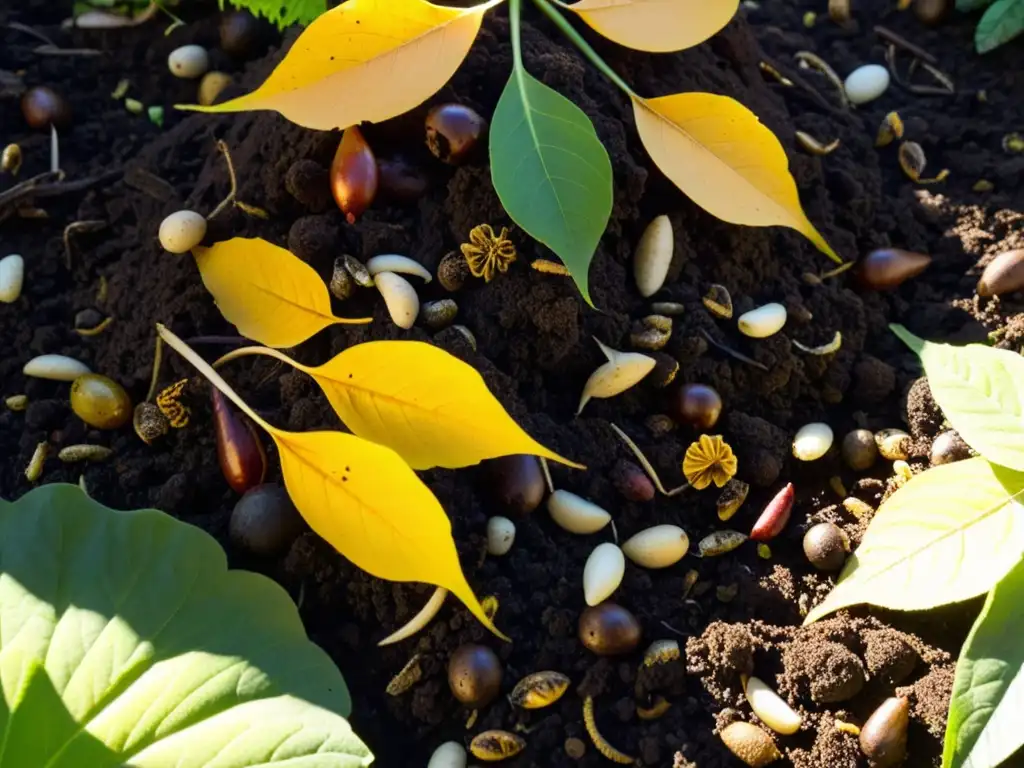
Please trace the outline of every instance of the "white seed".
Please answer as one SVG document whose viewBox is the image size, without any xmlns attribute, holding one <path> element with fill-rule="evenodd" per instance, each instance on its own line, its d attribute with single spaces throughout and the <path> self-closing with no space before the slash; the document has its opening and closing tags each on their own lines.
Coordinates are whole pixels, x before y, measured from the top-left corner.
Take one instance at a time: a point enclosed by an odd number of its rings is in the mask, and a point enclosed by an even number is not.
<svg viewBox="0 0 1024 768">
<path fill-rule="evenodd" d="M 855 69 L 845 80 L 844 87 L 847 96 L 850 102 L 857 105 L 869 102 L 881 96 L 887 89 L 890 83 L 890 75 L 885 67 L 875 64 L 868 64 Z"/>
<path fill-rule="evenodd" d="M 810 423 L 800 428 L 794 438 L 792 445 L 792 452 L 794 457 L 802 461 L 814 461 L 825 455 L 832 445 L 834 438 L 833 430 L 826 423 Z"/>
<path fill-rule="evenodd" d="M 765 338 L 773 335 L 782 329 L 786 322 L 787 312 L 784 305 L 777 303 L 769 303 L 741 315 L 738 320 L 739 329 L 744 335 L 754 338 Z"/>
<path fill-rule="evenodd" d="M 28 376 L 59 381 L 72 381 L 81 375 L 91 373 L 91 369 L 84 364 L 72 358 L 61 355 L 49 354 L 35 357 L 26 363 L 23 368 L 23 373 Z"/>
<path fill-rule="evenodd" d="M 192 44 L 179 47 L 171 52 L 168 58 L 168 66 L 171 73 L 177 77 L 185 79 L 194 79 L 200 77 L 208 71 L 210 63 L 208 52 L 201 46 Z"/>
<path fill-rule="evenodd" d="M 570 532 L 578 534 L 588 534 L 596 532 L 604 528 L 611 521 L 611 516 L 607 511 L 595 504 L 571 492 L 559 489 L 555 491 L 548 497 L 547 508 L 553 520 L 561 527 Z"/>
<path fill-rule="evenodd" d="M 766 685 L 763 681 L 756 677 L 751 676 L 746 682 L 745 691 L 745 696 L 753 711 L 769 728 L 778 733 L 788 735 L 795 733 L 799 730 L 802 720 L 801 716 L 790 707 L 787 702 Z"/>
<path fill-rule="evenodd" d="M 595 548 L 588 558 L 584 568 L 583 581 L 585 600 L 588 606 L 595 606 L 610 596 L 619 586 L 623 578 L 625 567 L 625 560 L 622 550 L 616 545 L 612 543 L 602 543 Z"/>
<path fill-rule="evenodd" d="M 176 254 L 186 253 L 201 242 L 206 233 L 207 227 L 207 220 L 201 215 L 191 210 L 181 210 L 166 217 L 161 223 L 159 230 L 159 240 L 162 246 L 166 251 Z"/>
<path fill-rule="evenodd" d="M 0 259 L 0 302 L 7 303 L 13 303 L 20 297 L 23 285 L 24 271 L 24 261 L 21 255 L 12 254 Z"/>
<path fill-rule="evenodd" d="M 595 338 L 595 340 L 609 360 L 594 371 L 586 382 L 577 412 L 577 416 L 591 398 L 609 398 L 625 391 L 633 386 L 646 376 L 656 366 L 656 360 L 646 355 L 638 353 L 625 353 L 608 347 Z"/>
<path fill-rule="evenodd" d="M 414 324 L 418 315 L 420 305 L 418 296 L 413 286 L 401 276 L 392 272 L 382 272 L 374 276 L 374 282 L 384 299 L 390 315 L 394 323 L 404 329 L 410 329 Z"/>
<path fill-rule="evenodd" d="M 432 277 L 429 271 L 418 262 L 405 256 L 391 254 L 372 257 L 366 264 L 366 268 L 372 277 L 382 272 L 388 272 L 410 274 L 423 278 L 426 283 L 431 282 Z"/>
<path fill-rule="evenodd" d="M 639 532 L 626 541 L 622 546 L 623 553 L 639 566 L 653 569 L 669 567 L 677 562 L 687 553 L 689 544 L 688 536 L 682 528 L 674 525 L 663 524 L 655 526 Z"/>
<path fill-rule="evenodd" d="M 653 295 L 663 286 L 672 259 L 674 244 L 673 232 L 670 220 L 666 215 L 660 215 L 651 221 L 645 230 L 636 249 L 634 261 L 634 277 L 640 294 L 645 298 Z"/>
<path fill-rule="evenodd" d="M 496 516 L 489 519 L 487 525 L 487 550 L 489 554 L 496 556 L 505 555 L 511 548 L 514 541 L 516 531 L 514 522 L 507 517 Z"/>
<path fill-rule="evenodd" d="M 453 741 L 449 741 L 439 746 L 432 755 L 428 763 L 427 768 L 466 768 L 468 757 L 466 749 L 460 743 Z"/>
</svg>

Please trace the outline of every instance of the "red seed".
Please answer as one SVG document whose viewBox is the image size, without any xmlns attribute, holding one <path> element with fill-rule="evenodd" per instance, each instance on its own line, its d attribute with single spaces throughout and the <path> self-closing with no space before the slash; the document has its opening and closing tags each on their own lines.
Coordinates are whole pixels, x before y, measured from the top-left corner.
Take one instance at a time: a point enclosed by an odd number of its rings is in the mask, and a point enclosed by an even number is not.
<svg viewBox="0 0 1024 768">
<path fill-rule="evenodd" d="M 223 394 L 218 389 L 212 388 L 212 406 L 218 458 L 223 475 L 232 489 L 239 493 L 243 493 L 264 482 L 267 465 L 265 452 L 253 426 L 245 417 L 235 413 Z"/>
<path fill-rule="evenodd" d="M 927 255 L 894 248 L 886 248 L 873 251 L 858 263 L 856 268 L 859 279 L 863 287 L 875 290 L 891 290 L 924 271 L 931 262 L 931 257 Z"/>
<path fill-rule="evenodd" d="M 330 169 L 330 184 L 332 193 L 337 204 L 346 217 L 351 225 L 372 203 L 377 191 L 379 180 L 379 170 L 373 153 L 357 126 L 352 126 L 344 132 Z"/>
<path fill-rule="evenodd" d="M 794 500 L 794 486 L 789 482 L 772 500 L 765 508 L 752 529 L 750 539 L 757 541 L 769 541 L 778 535 L 788 523 Z"/>
</svg>

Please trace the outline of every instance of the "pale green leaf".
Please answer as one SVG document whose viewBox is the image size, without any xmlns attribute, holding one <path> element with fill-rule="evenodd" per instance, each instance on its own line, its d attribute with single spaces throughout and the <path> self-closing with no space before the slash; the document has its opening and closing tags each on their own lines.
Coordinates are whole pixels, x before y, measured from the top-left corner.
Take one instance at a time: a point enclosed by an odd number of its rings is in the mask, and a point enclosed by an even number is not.
<svg viewBox="0 0 1024 768">
<path fill-rule="evenodd" d="M 281 588 L 261 575 L 227 569 L 225 554 L 209 535 L 153 509 L 119 513 L 92 500 L 75 485 L 45 485 L 13 503 L 0 502 L 0 768 L 114 768 L 250 768 L 362 768 L 373 758 L 344 719 L 351 707 L 342 676 L 324 652 L 308 641 L 293 603 Z"/>
<path fill-rule="evenodd" d="M 1024 0 L 996 0 L 985 12 L 979 22 L 975 34 L 975 46 L 978 53 L 986 53 L 1015 38 L 1024 31 Z"/>
<path fill-rule="evenodd" d="M 920 610 L 968 599 L 986 592 L 1019 561 L 1024 550 L 1024 473 L 997 466 L 979 457 L 936 467 L 916 476 L 888 499 L 877 512 L 860 546 L 849 558 L 837 584 L 827 598 L 809 613 L 807 624 L 841 608 L 863 603 L 901 610 Z"/>
<path fill-rule="evenodd" d="M 927 342 L 915 336 L 900 325 L 890 325 L 891 329 L 920 357 L 933 397 L 945 416 L 968 444 L 988 460 L 1024 472 L 1024 357 L 1014 352 L 975 344 L 960 347 Z"/>
<path fill-rule="evenodd" d="M 490 153 L 492 182 L 506 212 L 527 233 L 545 245 L 561 258 L 586 301 L 592 305 L 588 287 L 589 265 L 610 217 L 612 206 L 612 174 L 610 160 L 589 119 L 581 109 L 555 91 L 534 78 L 517 62 L 496 107 L 491 124 Z"/>
<path fill-rule="evenodd" d="M 945 739 L 943 768 L 990 768 L 1001 765 L 1024 744 L 1024 731 L 1021 727 L 1021 714 L 1024 710 L 1024 644 L 1020 641 L 1024 626 L 1024 562 L 1020 562 L 992 590 L 963 647 L 957 664 Z"/>
</svg>

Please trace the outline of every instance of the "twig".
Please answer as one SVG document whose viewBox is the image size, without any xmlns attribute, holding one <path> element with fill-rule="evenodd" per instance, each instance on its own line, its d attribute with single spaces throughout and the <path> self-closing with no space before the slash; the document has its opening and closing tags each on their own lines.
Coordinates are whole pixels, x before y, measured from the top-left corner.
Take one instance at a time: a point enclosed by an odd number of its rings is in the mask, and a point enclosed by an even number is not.
<svg viewBox="0 0 1024 768">
<path fill-rule="evenodd" d="M 713 339 L 705 329 L 699 329 L 702 334 L 709 343 L 720 350 L 741 361 L 749 364 L 765 371 L 769 370 L 767 366 L 731 348 L 724 344 Z"/>
<path fill-rule="evenodd" d="M 902 48 L 916 57 L 931 64 L 938 65 L 939 63 L 938 59 L 927 51 L 885 27 L 877 24 L 874 28 L 876 34 L 888 42 Z"/>
<path fill-rule="evenodd" d="M 63 172 L 46 172 L 26 180 L 0 194 L 0 222 L 5 219 L 32 200 L 39 198 L 50 198 L 86 190 L 92 187 L 113 180 L 122 174 L 121 169 L 116 169 L 96 176 L 65 183 Z"/>
<path fill-rule="evenodd" d="M 831 82 L 838 92 L 844 109 L 849 109 L 850 105 L 843 82 L 833 68 L 821 58 L 812 52 L 804 51 L 800 51 L 793 55 L 799 61 L 804 63 L 820 72 Z"/>
<path fill-rule="evenodd" d="M 230 189 L 228 194 L 207 217 L 208 221 L 213 219 L 229 206 L 237 207 L 248 215 L 264 219 L 269 219 L 269 215 L 262 208 L 241 202 L 236 199 L 237 191 L 237 178 L 230 152 L 226 143 L 222 140 L 217 140 L 216 147 L 224 156 L 229 176 Z"/>
<path fill-rule="evenodd" d="M 8 22 L 5 26 L 10 29 L 26 34 L 54 47 L 57 47 L 54 41 L 41 32 L 27 25 L 16 22 Z"/>
<path fill-rule="evenodd" d="M 66 226 L 63 233 L 63 241 L 65 252 L 65 262 L 66 268 L 70 271 L 72 267 L 72 254 L 71 235 L 79 232 L 84 233 L 98 231 L 106 226 L 106 222 L 101 220 L 86 220 L 82 221 L 75 221 Z"/>
<path fill-rule="evenodd" d="M 795 71 L 783 68 L 775 61 L 767 57 L 763 57 L 763 61 L 774 68 L 781 74 L 791 81 L 793 85 L 798 87 L 800 92 L 804 93 L 808 96 L 819 106 L 833 115 L 837 116 L 845 114 L 843 110 L 838 109 L 831 103 L 812 85 Z"/>
</svg>

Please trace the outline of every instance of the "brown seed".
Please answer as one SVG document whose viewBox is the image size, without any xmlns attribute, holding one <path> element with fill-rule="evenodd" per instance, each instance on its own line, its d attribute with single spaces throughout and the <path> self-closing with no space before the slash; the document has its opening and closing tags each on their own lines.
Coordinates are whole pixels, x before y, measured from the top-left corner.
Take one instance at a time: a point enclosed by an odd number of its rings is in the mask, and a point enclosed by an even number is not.
<svg viewBox="0 0 1024 768">
<path fill-rule="evenodd" d="M 696 383 L 688 383 L 679 387 L 672 402 L 672 415 L 681 423 L 686 424 L 700 430 L 707 430 L 713 428 L 720 416 L 722 408 L 722 399 L 718 392 L 713 388 L 707 385 Z"/>
<path fill-rule="evenodd" d="M 232 489 L 241 494 L 263 483 L 266 474 L 267 464 L 265 452 L 254 427 L 246 417 L 235 412 L 223 394 L 217 388 L 211 388 L 212 411 L 218 458 L 223 475 Z"/>
<path fill-rule="evenodd" d="M 372 204 L 378 188 L 379 178 L 377 163 L 371 149 L 357 126 L 352 126 L 345 130 L 330 169 L 330 187 L 336 203 L 351 225 Z"/>
<path fill-rule="evenodd" d="M 431 152 L 442 161 L 454 165 L 459 165 L 471 158 L 475 150 L 486 135 L 488 127 L 486 120 L 471 108 L 457 104 L 442 104 L 431 108 L 426 117 L 426 143 Z"/>
<path fill-rule="evenodd" d="M 987 297 L 1020 291 L 1024 290 L 1024 249 L 1016 249 L 1001 253 L 992 260 L 986 267 L 977 285 L 978 296 Z"/>
<path fill-rule="evenodd" d="M 803 547 L 806 557 L 813 566 L 823 571 L 835 571 L 842 567 L 845 561 L 847 553 L 847 537 L 839 527 L 829 521 L 813 525 L 806 533 L 803 539 Z"/>
<path fill-rule="evenodd" d="M 303 530 L 302 519 L 292 503 L 285 489 L 276 483 L 269 483 L 249 489 L 234 506 L 229 523 L 229 538 L 234 545 L 253 554 L 266 557 L 275 557 L 285 552 Z"/>
<path fill-rule="evenodd" d="M 440 262 L 437 272 L 438 281 L 448 292 L 454 292 L 460 289 L 470 274 L 470 270 L 465 258 L 460 252 L 451 251 Z"/>
<path fill-rule="evenodd" d="M 414 202 L 424 195 L 429 186 L 429 180 L 423 170 L 401 157 L 378 159 L 379 191 L 383 197 L 389 200 L 401 203 L 409 203 Z"/>
<path fill-rule="evenodd" d="M 89 425 L 101 429 L 116 429 L 127 423 L 132 418 L 132 405 L 129 397 L 121 385 L 108 377 L 97 374 L 85 374 L 75 379 L 71 387 L 70 399 L 72 409 L 76 415 Z"/>
<path fill-rule="evenodd" d="M 21 105 L 23 116 L 30 127 L 37 129 L 43 129 L 48 128 L 52 125 L 58 128 L 64 128 L 70 124 L 72 117 L 72 109 L 66 99 L 54 90 L 45 86 L 37 86 L 26 91 L 22 96 Z"/>
<path fill-rule="evenodd" d="M 948 430 L 939 434 L 932 443 L 930 454 L 930 460 L 933 467 L 969 458 L 972 454 L 970 447 L 962 438 L 956 430 Z"/>
<path fill-rule="evenodd" d="M 473 708 L 482 708 L 495 699 L 500 691 L 503 674 L 501 662 L 495 653 L 488 647 L 475 644 L 465 644 L 456 649 L 450 659 L 448 667 L 448 682 L 453 695 L 462 703 Z"/>
<path fill-rule="evenodd" d="M 546 490 L 544 478 L 538 459 L 531 455 L 512 455 L 497 458 L 484 462 L 487 484 L 494 499 L 503 512 L 521 515 L 527 515 L 536 509 L 543 500 Z"/>
<path fill-rule="evenodd" d="M 220 45 L 225 52 L 234 57 L 245 59 L 251 58 L 261 53 L 267 44 L 267 27 L 258 19 L 246 11 L 240 10 L 224 14 L 219 25 Z"/>
<path fill-rule="evenodd" d="M 646 502 L 652 500 L 655 494 L 655 489 L 651 481 L 640 467 L 628 460 L 621 459 L 616 462 L 611 471 L 611 479 L 614 486 L 625 499 L 635 502 Z"/>
<path fill-rule="evenodd" d="M 586 745 L 584 741 L 576 737 L 570 737 L 565 740 L 563 747 L 567 756 L 574 760 L 579 760 L 586 754 Z"/>
<path fill-rule="evenodd" d="M 892 697 L 885 700 L 873 713 L 861 729 L 859 740 L 862 752 L 868 757 L 872 768 L 890 768 L 903 762 L 906 756 L 907 738 L 910 704 L 908 699 L 901 697 Z"/>
<path fill-rule="evenodd" d="M 841 447 L 842 458 L 849 468 L 855 471 L 862 471 L 868 469 L 874 464 L 878 454 L 878 450 L 872 431 L 864 429 L 851 430 L 844 438 Z"/>
<path fill-rule="evenodd" d="M 642 632 L 639 622 L 630 611 L 614 603 L 605 602 L 595 606 L 589 607 L 583 611 L 579 619 L 578 634 L 581 643 L 589 650 L 599 656 L 623 655 L 632 652 L 640 643 Z"/>
<path fill-rule="evenodd" d="M 953 4 L 952 0 L 914 0 L 913 9 L 915 15 L 919 21 L 929 26 L 937 25 L 946 19 L 950 12 Z"/>
<path fill-rule="evenodd" d="M 868 289 L 879 290 L 889 290 L 897 287 L 907 280 L 916 276 L 926 269 L 932 261 L 930 256 L 900 249 L 887 248 L 871 251 L 857 266 L 857 274 L 862 285 Z"/>
</svg>

